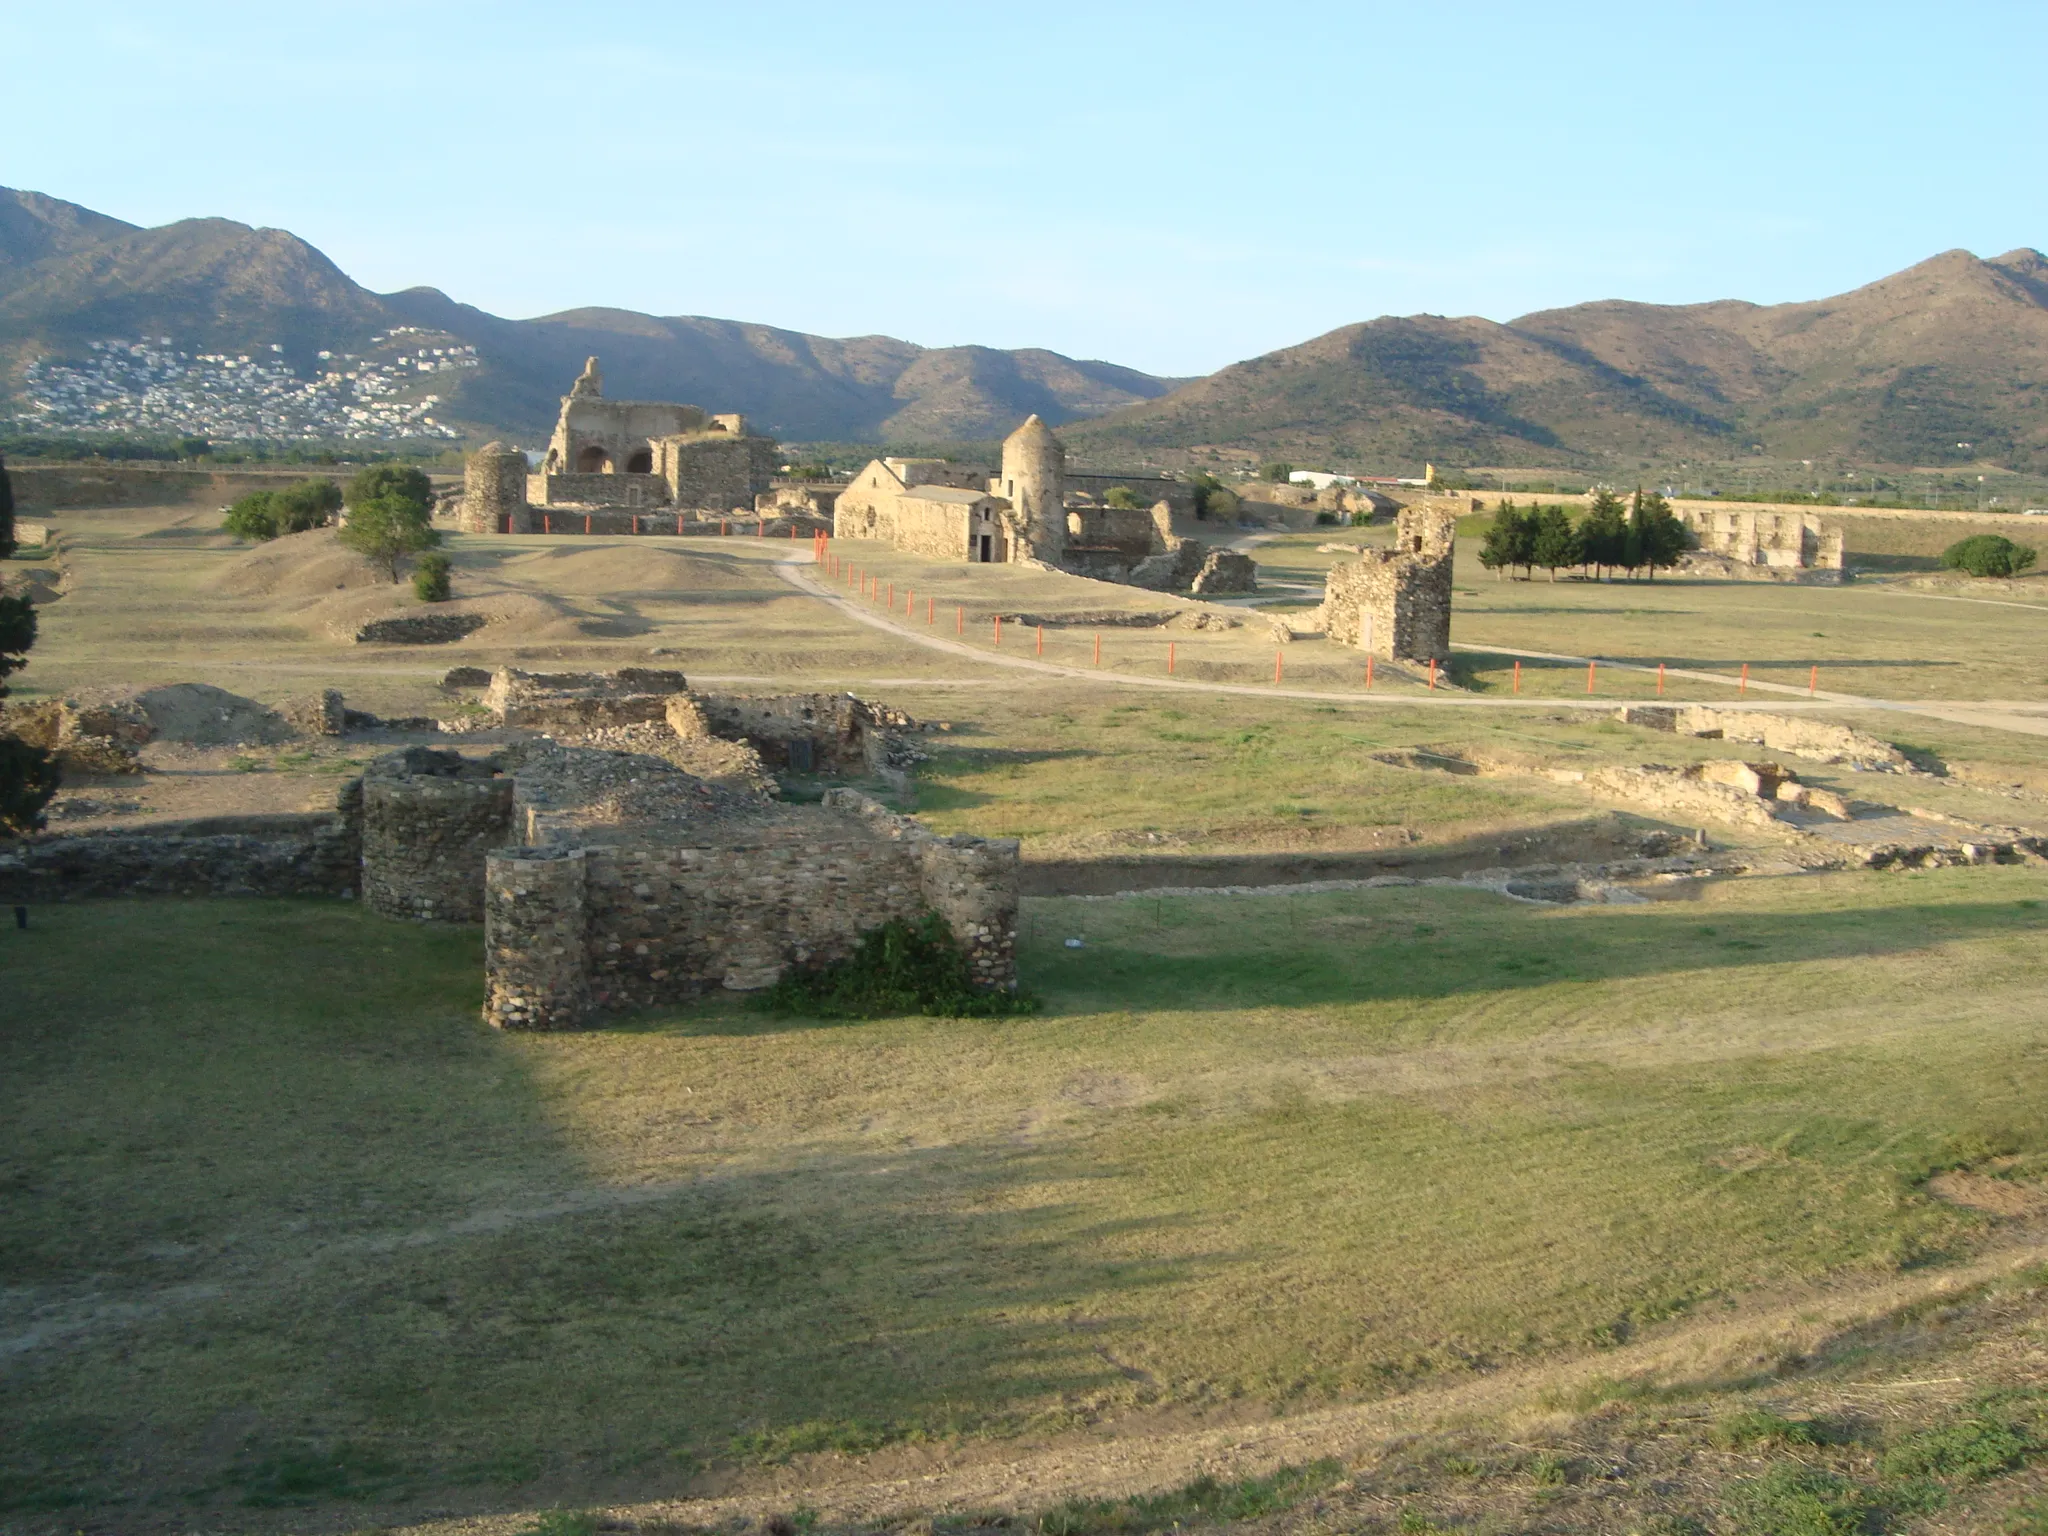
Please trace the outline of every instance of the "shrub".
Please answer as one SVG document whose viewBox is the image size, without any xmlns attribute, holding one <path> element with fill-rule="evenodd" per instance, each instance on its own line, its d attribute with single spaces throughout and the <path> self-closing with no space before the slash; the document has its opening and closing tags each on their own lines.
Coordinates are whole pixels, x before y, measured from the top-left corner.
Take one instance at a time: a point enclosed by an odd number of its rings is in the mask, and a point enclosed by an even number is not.
<svg viewBox="0 0 2048 1536">
<path fill-rule="evenodd" d="M 427 506 L 396 493 L 350 504 L 350 518 L 339 534 L 341 542 L 386 570 L 394 584 L 399 578 L 399 568 L 405 557 L 429 549 L 440 541 L 438 532 L 431 527 Z"/>
<path fill-rule="evenodd" d="M 2032 567 L 2036 559 L 2036 551 L 2030 547 L 2017 544 L 2002 535 L 1981 534 L 1962 539 L 1942 552 L 1940 562 L 1944 568 L 1963 571 L 1972 576 L 2002 578 L 2017 575 Z"/>
<path fill-rule="evenodd" d="M 1037 1012 L 1039 1001 L 1027 993 L 976 990 L 970 983 L 966 957 L 945 921 L 933 912 L 914 920 L 895 919 L 864 935 L 851 956 L 811 972 L 789 974 L 759 997 L 758 1006 L 767 1011 L 824 1018 L 874 1018 L 918 1013 L 946 1017 L 992 1017 Z"/>
<path fill-rule="evenodd" d="M 0 560 L 9 559 L 17 548 L 15 518 L 15 505 L 11 482 L 5 467 L 4 459 L 0 459 Z"/>
<path fill-rule="evenodd" d="M 1144 506 L 1142 499 L 1127 486 L 1118 485 L 1110 488 L 1105 497 L 1105 504 L 1112 509 L 1125 510 L 1142 510 Z"/>
<path fill-rule="evenodd" d="M 1315 517 L 1315 524 L 1326 526 L 1337 526 L 1340 522 L 1340 515 L 1332 511 L 1318 511 Z"/>
<path fill-rule="evenodd" d="M 1991 1416 L 1975 1416 L 1911 1435 L 1886 1451 L 1880 1468 L 1887 1478 L 1935 1478 L 1947 1480 L 1977 1481 L 2018 1465 L 2038 1446 L 2017 1426 Z"/>
<path fill-rule="evenodd" d="M 51 752 L 10 734 L 0 734 L 0 837 L 21 836 L 41 829 L 44 824 L 43 811 L 59 788 L 60 774 Z"/>
<path fill-rule="evenodd" d="M 242 498 L 229 507 L 222 527 L 238 539 L 263 541 L 324 526 L 342 506 L 341 490 L 334 482 L 323 479 L 310 479 L 279 491 L 258 491 Z"/>
<path fill-rule="evenodd" d="M 448 600 L 451 595 L 450 561 L 446 555 L 434 551 L 422 555 L 417 562 L 412 577 L 413 591 L 422 602 L 439 602 Z"/>
<path fill-rule="evenodd" d="M 1284 461 L 1272 461 L 1261 466 L 1258 472 L 1259 478 L 1270 483 L 1288 483 L 1293 472 L 1293 465 Z"/>
<path fill-rule="evenodd" d="M 1711 1442 L 1722 1449 L 1737 1450 L 1758 1446 L 1812 1446 L 1820 1443 L 1820 1437 L 1813 1424 L 1786 1419 L 1767 1410 L 1750 1409 L 1727 1416 L 1714 1425 L 1710 1433 Z"/>
<path fill-rule="evenodd" d="M 1241 509 L 1241 499 L 1227 488 L 1219 487 L 1210 491 L 1206 499 L 1205 508 L 1208 517 L 1227 521 L 1236 519 Z"/>
<path fill-rule="evenodd" d="M 1773 1466 L 1763 1477 L 1738 1483 L 1728 1499 L 1736 1530 L 1744 1536 L 1850 1536 L 1862 1527 L 1869 1509 L 1864 1495 L 1854 1484 L 1837 1475 L 1793 1462 Z"/>
</svg>

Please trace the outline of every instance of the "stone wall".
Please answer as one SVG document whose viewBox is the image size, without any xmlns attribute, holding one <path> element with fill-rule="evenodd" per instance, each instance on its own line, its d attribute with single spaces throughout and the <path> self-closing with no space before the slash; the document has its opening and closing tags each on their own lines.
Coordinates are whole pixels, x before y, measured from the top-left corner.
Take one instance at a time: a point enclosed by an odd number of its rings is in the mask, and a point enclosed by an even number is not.
<svg viewBox="0 0 2048 1536">
<path fill-rule="evenodd" d="M 1321 617 L 1324 630 L 1332 641 L 1368 651 L 1391 660 L 1449 660 L 1456 509 L 1421 506 L 1404 508 L 1398 516 L 1394 549 L 1368 551 L 1359 562 L 1336 565 L 1329 574 Z"/>
<path fill-rule="evenodd" d="M 1162 501 L 1168 503 L 1172 511 L 1191 516 L 1194 509 L 1194 487 L 1191 483 L 1152 474 L 1116 474 L 1090 470 L 1079 471 L 1068 469 L 1063 473 L 1066 491 L 1086 493 L 1102 500 L 1113 487 L 1122 486 L 1131 490 L 1148 505 Z"/>
<path fill-rule="evenodd" d="M 1249 556 L 1229 550 L 1211 550 L 1206 554 L 1201 568 L 1191 583 L 1191 591 L 1197 595 L 1247 594 L 1257 592 L 1256 565 Z"/>
<path fill-rule="evenodd" d="M 585 1021 L 591 1005 L 586 946 L 587 856 L 583 850 L 560 848 L 505 848 L 493 851 L 486 860 L 484 911 L 487 988 L 484 1017 L 496 1027 L 541 1030 L 577 1027 Z"/>
<path fill-rule="evenodd" d="M 353 630 L 354 643 L 418 645 L 458 643 L 490 622 L 487 615 L 475 613 L 429 613 L 396 615 L 369 621 Z"/>
<path fill-rule="evenodd" d="M 656 474 L 664 480 L 668 500 L 678 508 L 725 512 L 752 509 L 759 494 L 768 489 L 777 467 L 778 450 L 772 438 L 710 434 L 660 439 L 654 445 Z"/>
<path fill-rule="evenodd" d="M 622 668 L 612 672 L 580 673 L 531 673 L 515 668 L 501 668 L 491 675 L 490 683 L 481 701 L 503 726 L 544 731 L 584 732 L 590 729 L 663 720 L 671 697 L 688 689 L 685 673 L 674 669 Z"/>
<path fill-rule="evenodd" d="M 654 510 L 667 507 L 671 501 L 667 481 L 652 473 L 572 473 L 550 472 L 529 477 L 527 498 L 538 509 L 591 506 Z"/>
<path fill-rule="evenodd" d="M 38 835 L 0 846 L 0 903 L 28 905 L 85 898 L 148 895 L 175 896 L 352 897 L 358 889 L 361 848 L 359 781 L 349 780 L 333 813 L 210 818 L 115 831 Z"/>
<path fill-rule="evenodd" d="M 1752 508 L 1707 508 L 1683 505 L 1674 510 L 1702 552 L 1724 558 L 1737 567 L 1762 567 L 1783 571 L 1841 572 L 1844 566 L 1844 536 L 1840 528 L 1829 529 L 1812 513 Z"/>
<path fill-rule="evenodd" d="M 1895 745 L 1851 728 L 1818 719 L 1704 706 L 1668 706 L 1636 705 L 1619 708 L 1615 717 L 1626 723 L 1698 737 L 1755 743 L 1773 750 L 1823 763 L 1848 765 L 1863 772 L 1912 772 L 1912 764 Z"/>
<path fill-rule="evenodd" d="M 524 453 L 495 442 L 474 453 L 466 461 L 463 495 L 456 518 L 462 532 L 475 534 L 526 533 L 529 511 L 527 494 L 528 466 Z"/>
<path fill-rule="evenodd" d="M 512 841 L 514 783 L 496 758 L 468 759 L 457 753 L 415 746 L 375 760 L 363 779 L 362 886 L 364 897 L 375 910 L 392 917 L 469 922 L 483 919 L 486 854 Z"/>
</svg>

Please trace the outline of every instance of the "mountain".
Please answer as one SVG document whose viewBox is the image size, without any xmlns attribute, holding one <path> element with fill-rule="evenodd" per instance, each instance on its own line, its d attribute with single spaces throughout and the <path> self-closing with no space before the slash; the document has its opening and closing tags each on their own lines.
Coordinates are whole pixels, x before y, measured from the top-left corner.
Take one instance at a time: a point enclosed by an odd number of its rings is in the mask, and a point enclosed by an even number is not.
<svg viewBox="0 0 2048 1536">
<path fill-rule="evenodd" d="M 1161 395 L 1176 383 L 1105 362 L 1079 361 L 1038 349 L 926 348 L 888 337 L 825 338 L 744 322 L 587 307 L 525 321 L 500 318 L 425 287 L 380 296 L 356 284 L 321 252 L 292 234 L 218 219 L 192 219 L 147 230 L 38 193 L 0 189 L 0 420 L 29 363 L 39 357 L 78 358 L 91 340 L 171 337 L 181 351 L 245 352 L 275 344 L 294 368 L 309 370 L 318 351 L 366 353 L 397 326 L 430 333 L 410 339 L 476 346 L 480 366 L 431 381 L 442 394 L 438 417 L 481 434 L 533 439 L 552 427 L 559 399 L 591 353 L 602 357 L 608 392 L 621 397 L 679 400 L 746 414 L 758 429 L 791 440 L 934 441 L 998 438 L 1034 411 L 1056 425 Z"/>
<path fill-rule="evenodd" d="M 1069 442 L 1091 457 L 1187 460 L 1219 445 L 1277 458 L 1371 464 L 1605 465 L 1637 460 L 1726 459 L 1761 450 L 1776 458 L 1827 457 L 1890 464 L 1996 463 L 2024 469 L 2048 469 L 2048 257 L 2026 248 L 1989 260 L 1953 250 L 1840 297 L 1767 307 L 1733 300 L 1678 307 L 1609 300 L 1526 315 L 1504 325 L 1479 318 L 1389 317 L 1341 328 L 1067 430 Z"/>
</svg>

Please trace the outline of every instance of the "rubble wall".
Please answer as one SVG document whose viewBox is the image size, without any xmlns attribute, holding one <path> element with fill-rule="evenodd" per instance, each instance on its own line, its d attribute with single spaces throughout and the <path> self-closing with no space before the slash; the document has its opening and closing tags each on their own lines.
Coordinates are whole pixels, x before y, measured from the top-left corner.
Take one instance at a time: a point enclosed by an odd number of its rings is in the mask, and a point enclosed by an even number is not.
<svg viewBox="0 0 2048 1536">
<path fill-rule="evenodd" d="M 209 818 L 132 830 L 34 835 L 0 848 L 0 902 L 23 905 L 101 897 L 174 896 L 350 897 L 358 890 L 361 847 L 361 826 L 345 793 L 343 808 L 333 813 Z"/>
<path fill-rule="evenodd" d="M 484 881 L 487 852 L 511 842 L 514 781 L 508 776 L 490 777 L 488 765 L 449 771 L 444 762 L 416 772 L 429 759 L 462 761 L 457 755 L 413 748 L 375 763 L 363 781 L 362 891 L 370 907 L 390 917 L 476 923 L 484 918 Z"/>
<path fill-rule="evenodd" d="M 587 856 L 581 849 L 507 848 L 490 853 L 486 862 L 484 904 L 486 967 L 485 1020 L 498 1028 L 542 1030 L 579 1027 L 591 1011 L 586 941 Z"/>
</svg>

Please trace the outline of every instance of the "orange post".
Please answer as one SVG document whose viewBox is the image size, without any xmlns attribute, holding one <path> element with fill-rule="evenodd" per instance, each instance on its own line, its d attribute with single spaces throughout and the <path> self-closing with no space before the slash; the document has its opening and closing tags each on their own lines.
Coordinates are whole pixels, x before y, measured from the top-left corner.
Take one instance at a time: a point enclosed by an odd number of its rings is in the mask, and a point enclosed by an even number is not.
<svg viewBox="0 0 2048 1536">
<path fill-rule="evenodd" d="M 1365 679 L 1365 686 L 1368 692 L 1373 688 L 1374 667 L 1374 657 L 1369 653 L 1366 660 Z"/>
<path fill-rule="evenodd" d="M 721 528 L 721 536 L 729 536 L 729 527 L 727 519 L 721 519 L 720 530 Z"/>
<path fill-rule="evenodd" d="M 761 537 L 765 536 L 766 519 L 762 518 L 757 521 L 756 537 Z"/>
<path fill-rule="evenodd" d="M 956 634 L 964 634 L 964 606 L 956 606 Z"/>
<path fill-rule="evenodd" d="M 1746 691 L 1749 674 L 1749 663 L 1742 663 L 1739 693 L 1746 695 Z"/>
<path fill-rule="evenodd" d="M 682 536 L 683 532 L 683 518 L 681 514 L 678 514 L 676 520 L 676 530 L 677 536 Z"/>
<path fill-rule="evenodd" d="M 1035 654 L 1043 656 L 1043 625 L 1036 626 L 1035 641 Z"/>
<path fill-rule="evenodd" d="M 1094 665 L 1098 668 L 1101 664 L 1101 638 L 1099 632 L 1094 635 Z"/>
<path fill-rule="evenodd" d="M 544 514 L 543 519 L 544 529 L 544 533 L 551 534 L 552 530 L 551 525 L 551 514 Z"/>
<path fill-rule="evenodd" d="M 1283 675 L 1283 652 L 1276 648 L 1274 678 L 1276 685 L 1282 681 Z"/>
<path fill-rule="evenodd" d="M 1438 663 L 1436 658 L 1432 657 L 1430 661 L 1428 683 L 1430 690 L 1435 691 L 1437 681 Z"/>
<path fill-rule="evenodd" d="M 637 514 L 632 517 L 632 533 L 636 535 L 640 534 L 640 518 Z"/>
<path fill-rule="evenodd" d="M 1170 676 L 1175 672 L 1175 643 L 1170 641 L 1167 662 L 1167 669 Z"/>
<path fill-rule="evenodd" d="M 1665 689 L 1665 663 L 1660 661 L 1657 674 L 1657 696 L 1663 696 Z"/>
<path fill-rule="evenodd" d="M 1514 694 L 1519 694 L 1521 677 L 1521 663 L 1518 658 L 1513 664 L 1513 683 L 1512 690 Z"/>
<path fill-rule="evenodd" d="M 1589 661 L 1586 691 L 1589 695 L 1595 692 L 1595 684 L 1597 660 Z"/>
<path fill-rule="evenodd" d="M 1810 667 L 1809 690 L 1809 696 L 1815 696 L 1817 689 L 1817 663 Z"/>
<path fill-rule="evenodd" d="M 592 532 L 592 520 L 590 515 L 586 514 L 584 518 L 584 531 L 586 535 Z"/>
<path fill-rule="evenodd" d="M 934 622 L 935 606 L 935 599 L 928 597 L 928 603 L 927 620 L 929 626 Z"/>
<path fill-rule="evenodd" d="M 914 589 L 907 589 L 906 598 L 906 615 L 911 614 L 914 610 Z"/>
<path fill-rule="evenodd" d="M 999 647 L 1001 642 L 1002 615 L 998 614 L 993 618 L 994 630 L 994 644 Z"/>
<path fill-rule="evenodd" d="M 888 583 L 888 597 L 887 606 L 893 613 L 893 581 Z"/>
</svg>

